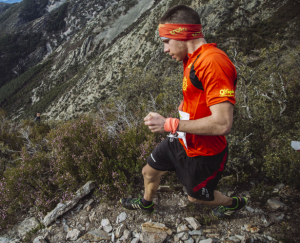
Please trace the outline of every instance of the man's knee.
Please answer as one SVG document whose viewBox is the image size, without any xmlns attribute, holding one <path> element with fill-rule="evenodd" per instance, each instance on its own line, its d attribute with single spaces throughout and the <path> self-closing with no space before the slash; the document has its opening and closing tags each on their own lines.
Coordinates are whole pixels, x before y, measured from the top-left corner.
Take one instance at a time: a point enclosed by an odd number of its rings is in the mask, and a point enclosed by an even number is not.
<svg viewBox="0 0 300 243">
<path fill-rule="evenodd" d="M 191 202 L 196 203 L 194 202 L 198 202 L 200 201 L 196 199 L 192 197 L 191 198 L 188 194 L 188 200 Z"/>
<path fill-rule="evenodd" d="M 158 171 L 152 168 L 147 164 L 147 165 L 143 167 L 142 172 L 144 179 L 151 180 L 155 181 L 155 180 L 159 179 L 161 175 L 162 175 L 167 172 Z"/>
</svg>

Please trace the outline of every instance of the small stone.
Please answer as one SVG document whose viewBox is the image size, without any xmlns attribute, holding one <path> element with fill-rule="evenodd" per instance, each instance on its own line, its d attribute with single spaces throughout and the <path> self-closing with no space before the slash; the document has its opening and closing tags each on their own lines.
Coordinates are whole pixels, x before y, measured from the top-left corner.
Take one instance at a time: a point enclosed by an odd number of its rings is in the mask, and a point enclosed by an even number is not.
<svg viewBox="0 0 300 243">
<path fill-rule="evenodd" d="M 268 240 L 272 242 L 276 242 L 276 240 L 269 236 L 264 235 Z"/>
<path fill-rule="evenodd" d="M 199 230 L 201 227 L 200 223 L 194 218 L 192 217 L 189 217 L 187 218 L 184 219 L 195 229 L 193 230 Z"/>
<path fill-rule="evenodd" d="M 212 243 L 214 241 L 211 239 L 207 239 L 199 241 L 199 243 Z"/>
<path fill-rule="evenodd" d="M 243 193 L 246 198 L 251 198 L 251 196 L 249 192 L 250 191 L 244 191 Z"/>
<path fill-rule="evenodd" d="M 45 239 L 43 238 L 45 237 L 39 236 L 38 237 L 34 239 L 33 243 L 47 243 Z M 0 243 L 4 243 L 1 241 L 1 236 L 0 239 Z"/>
<path fill-rule="evenodd" d="M 255 209 L 255 213 L 258 214 L 263 214 L 265 212 L 261 209 Z"/>
<path fill-rule="evenodd" d="M 92 222 L 94 221 L 96 216 L 96 212 L 92 212 L 89 216 L 89 221 Z"/>
<path fill-rule="evenodd" d="M 73 241 L 77 240 L 80 234 L 80 231 L 76 229 L 69 231 L 67 235 L 66 240 L 70 240 Z"/>
<path fill-rule="evenodd" d="M 228 191 L 227 194 L 228 197 L 232 197 L 233 196 L 235 192 L 233 191 Z"/>
<path fill-rule="evenodd" d="M 271 224 L 267 221 L 267 220 L 264 215 L 262 215 L 261 220 L 266 228 L 267 227 Z"/>
<path fill-rule="evenodd" d="M 68 232 L 69 230 L 69 226 L 67 224 L 65 219 L 63 217 L 63 226 L 64 232 Z"/>
<path fill-rule="evenodd" d="M 187 207 L 188 203 L 187 201 L 184 201 L 181 197 L 178 203 L 178 205 L 180 208 L 184 208 Z"/>
<path fill-rule="evenodd" d="M 176 234 L 174 237 L 174 241 L 178 241 L 184 236 L 185 232 L 183 232 Z"/>
<path fill-rule="evenodd" d="M 234 236 L 240 240 L 240 241 L 245 242 L 246 240 L 246 239 L 245 235 L 241 236 L 240 235 L 236 235 Z"/>
<path fill-rule="evenodd" d="M 274 210 L 275 210 L 281 207 L 285 207 L 286 206 L 285 204 L 281 202 L 276 199 L 269 199 L 267 202 L 270 208 Z"/>
<path fill-rule="evenodd" d="M 190 237 L 189 239 L 188 237 L 188 239 L 183 242 L 185 243 L 194 243 L 194 239 Z"/>
<path fill-rule="evenodd" d="M 244 227 L 246 231 L 250 232 L 251 230 L 251 225 L 247 224 L 245 224 Z"/>
<path fill-rule="evenodd" d="M 200 230 L 192 230 L 194 231 L 190 231 L 189 234 L 189 235 L 193 236 L 198 235 L 202 235 L 202 231 Z"/>
<path fill-rule="evenodd" d="M 86 210 L 89 212 L 90 210 L 91 212 L 92 206 L 88 205 L 90 206 L 87 206 Z"/>
<path fill-rule="evenodd" d="M 181 236 L 181 240 L 183 240 L 184 241 L 189 239 L 189 234 L 186 232 L 181 232 L 184 233 L 182 237 Z"/>
<path fill-rule="evenodd" d="M 232 236 L 227 239 L 230 240 L 231 242 L 238 243 L 242 241 L 235 236 Z"/>
<path fill-rule="evenodd" d="M 84 236 L 80 238 L 82 239 L 92 241 L 109 240 L 112 238 L 108 235 L 108 233 L 102 230 L 92 230 L 94 231 L 90 231 L 84 235 Z"/>
<path fill-rule="evenodd" d="M 85 204 L 84 209 L 85 209 L 89 206 L 94 202 L 94 199 L 91 199 Z M 88 209 L 87 211 L 89 211 Z"/>
<path fill-rule="evenodd" d="M 132 239 L 131 243 L 138 243 L 139 242 L 139 238 L 136 238 Z"/>
<path fill-rule="evenodd" d="M 80 210 L 83 206 L 83 204 L 79 204 L 75 209 L 75 212 L 79 212 Z"/>
<path fill-rule="evenodd" d="M 131 236 L 131 231 L 130 231 L 126 229 L 125 231 L 124 229 L 123 237 L 124 235 L 124 240 L 128 240 Z"/>
<path fill-rule="evenodd" d="M 155 222 L 147 222 L 143 224 L 142 225 L 142 231 L 145 232 L 157 232 L 155 233 L 161 232 L 165 232 L 169 235 L 172 235 L 172 231 L 163 224 Z"/>
<path fill-rule="evenodd" d="M 183 189 L 184 195 L 188 195 L 187 190 L 184 186 L 182 189 Z"/>
<path fill-rule="evenodd" d="M 258 227 L 254 227 L 252 228 L 251 228 L 250 232 L 253 233 L 258 233 L 260 229 Z"/>
<path fill-rule="evenodd" d="M 142 232 L 141 236 L 140 234 L 140 239 L 142 242 L 149 243 L 160 243 L 165 242 L 163 241 L 167 238 L 168 234 L 164 232 L 154 233 L 156 232 Z"/>
<path fill-rule="evenodd" d="M 120 238 L 123 233 L 125 229 L 125 225 L 123 224 L 122 224 L 116 229 L 115 236 L 116 234 L 116 238 Z"/>
<path fill-rule="evenodd" d="M 127 216 L 128 215 L 124 212 L 122 212 L 117 218 L 116 223 L 118 224 L 126 220 Z"/>
<path fill-rule="evenodd" d="M 101 224 L 103 227 L 106 226 L 110 225 L 110 221 L 107 219 L 102 219 Z"/>
<path fill-rule="evenodd" d="M 190 231 L 188 227 L 185 225 L 179 225 L 181 226 L 177 227 L 177 233 Z"/>
<path fill-rule="evenodd" d="M 270 221 L 274 223 L 278 223 L 282 222 L 285 216 L 283 213 L 269 213 L 268 215 L 270 219 Z"/>
<path fill-rule="evenodd" d="M 103 229 L 104 231 L 108 233 L 112 231 L 113 229 L 111 225 L 106 225 L 108 226 L 104 226 Z"/>
<path fill-rule="evenodd" d="M 278 184 L 274 187 L 273 192 L 273 193 L 277 193 L 286 186 L 282 183 L 281 183 L 279 184 Z"/>
<path fill-rule="evenodd" d="M 134 238 L 140 238 L 140 235 L 137 231 L 133 231 L 132 233 Z"/>
<path fill-rule="evenodd" d="M 248 206 L 246 206 L 245 209 L 250 212 L 253 213 L 255 210 L 252 208 Z"/>
<path fill-rule="evenodd" d="M 207 234 L 206 237 L 211 238 L 219 238 L 220 236 L 221 235 L 214 233 L 216 234 Z"/>
<path fill-rule="evenodd" d="M 210 229 L 205 229 L 204 228 L 203 233 L 207 234 L 212 233 L 212 230 Z"/>
<path fill-rule="evenodd" d="M 114 242 L 115 240 L 115 234 L 113 232 L 111 236 L 111 241 Z"/>
</svg>

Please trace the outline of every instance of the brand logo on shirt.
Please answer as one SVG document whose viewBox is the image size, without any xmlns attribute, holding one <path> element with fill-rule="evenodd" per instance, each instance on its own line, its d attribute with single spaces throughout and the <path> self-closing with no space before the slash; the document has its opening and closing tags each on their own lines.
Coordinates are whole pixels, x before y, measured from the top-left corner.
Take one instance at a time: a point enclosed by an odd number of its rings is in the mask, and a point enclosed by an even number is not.
<svg viewBox="0 0 300 243">
<path fill-rule="evenodd" d="M 224 89 L 220 90 L 220 97 L 230 97 L 234 96 L 234 92 L 235 94 L 234 90 L 233 90 Z"/>
<path fill-rule="evenodd" d="M 184 31 L 188 31 L 187 30 L 186 28 L 178 27 L 180 28 L 171 31 L 169 32 L 173 35 L 175 35 Z"/>
<path fill-rule="evenodd" d="M 182 90 L 185 91 L 187 90 L 187 85 L 188 87 L 187 83 L 187 79 L 188 78 L 184 77 L 182 86 Z"/>
</svg>

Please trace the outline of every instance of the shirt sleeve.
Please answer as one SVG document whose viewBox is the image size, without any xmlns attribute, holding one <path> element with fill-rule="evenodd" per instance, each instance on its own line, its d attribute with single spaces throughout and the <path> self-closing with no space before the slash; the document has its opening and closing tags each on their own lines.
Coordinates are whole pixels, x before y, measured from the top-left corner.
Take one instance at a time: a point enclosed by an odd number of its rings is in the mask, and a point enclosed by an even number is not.
<svg viewBox="0 0 300 243">
<path fill-rule="evenodd" d="M 201 79 L 204 87 L 204 91 L 206 94 L 206 100 L 207 106 L 210 106 L 227 101 L 228 101 L 234 105 L 236 101 L 235 98 L 235 90 L 237 75 L 236 70 L 234 66 L 227 56 L 219 53 L 212 53 L 206 57 L 201 64 L 203 72 Z"/>
</svg>

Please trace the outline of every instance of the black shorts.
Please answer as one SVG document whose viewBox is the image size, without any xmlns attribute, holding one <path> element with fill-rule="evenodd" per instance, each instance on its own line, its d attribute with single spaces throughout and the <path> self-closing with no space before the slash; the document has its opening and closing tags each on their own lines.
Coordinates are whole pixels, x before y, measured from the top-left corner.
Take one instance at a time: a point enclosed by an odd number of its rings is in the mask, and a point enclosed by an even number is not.
<svg viewBox="0 0 300 243">
<path fill-rule="evenodd" d="M 228 156 L 228 146 L 219 154 L 212 156 L 206 156 L 188 157 L 183 147 L 177 139 L 174 139 L 172 143 L 169 139 L 165 139 L 156 147 L 146 161 L 153 169 L 161 171 L 175 171 L 180 182 L 187 190 L 188 195 L 196 199 L 204 201 L 214 201 L 214 191 L 215 189 L 227 162 Z"/>
</svg>

